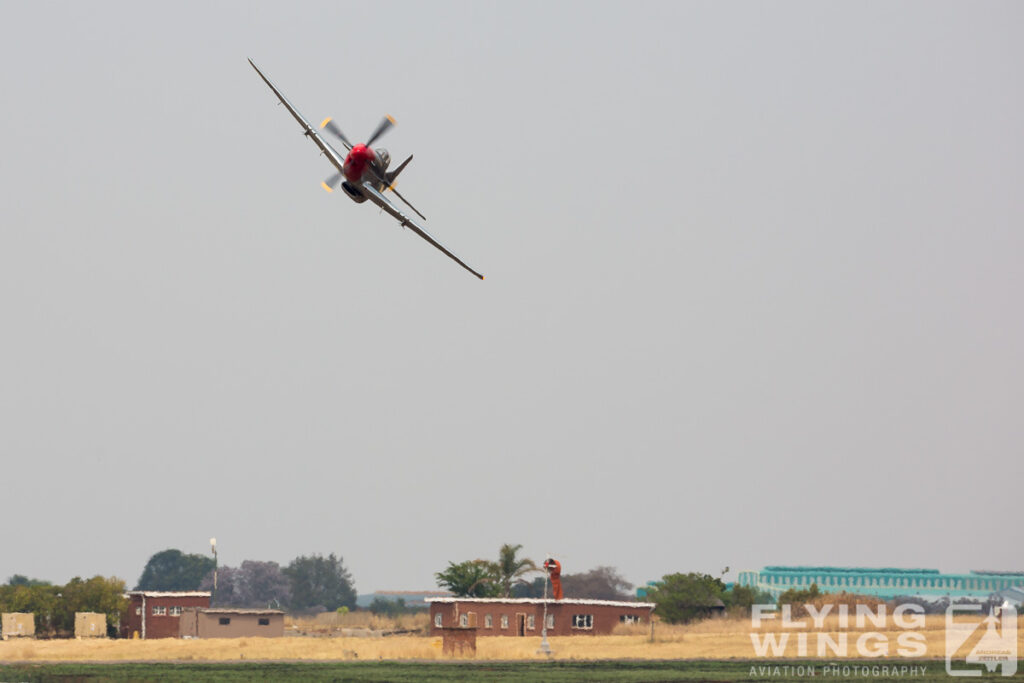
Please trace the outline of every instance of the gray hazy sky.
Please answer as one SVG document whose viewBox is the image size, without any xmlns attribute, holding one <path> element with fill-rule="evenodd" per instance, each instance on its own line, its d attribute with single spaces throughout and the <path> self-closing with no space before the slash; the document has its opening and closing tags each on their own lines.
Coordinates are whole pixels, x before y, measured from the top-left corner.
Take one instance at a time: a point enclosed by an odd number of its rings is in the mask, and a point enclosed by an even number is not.
<svg viewBox="0 0 1024 683">
<path fill-rule="evenodd" d="M 755 568 L 772 563 L 1023 569 L 1020 545 L 1008 532 L 1019 518 L 1024 415 L 1024 230 L 1024 3 L 846 3 L 154 3 L 0 2 L 0 480 L 0 579 L 18 572 L 57 581 L 100 573 L 136 581 L 150 554 L 169 547 L 208 553 L 207 537 L 218 536 L 223 564 L 341 553 L 361 590 L 429 588 L 447 561 L 494 556 L 502 542 L 523 543 L 528 556 L 558 555 L 568 573 L 611 564 L 638 583 L 675 571 Z M 427 229 L 488 276 L 482 283 L 378 211 L 318 187 L 333 170 L 246 62 L 250 56 L 311 121 L 332 115 L 351 138 L 365 138 L 386 112 L 400 124 L 381 141 L 398 159 L 416 153 L 399 187 L 428 217 Z"/>
</svg>

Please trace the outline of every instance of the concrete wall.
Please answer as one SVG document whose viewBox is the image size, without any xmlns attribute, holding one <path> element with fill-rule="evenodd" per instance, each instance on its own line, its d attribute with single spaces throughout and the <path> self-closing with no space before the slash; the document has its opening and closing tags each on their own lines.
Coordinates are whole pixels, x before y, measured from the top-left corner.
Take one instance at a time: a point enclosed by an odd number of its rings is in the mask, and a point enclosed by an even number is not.
<svg viewBox="0 0 1024 683">
<path fill-rule="evenodd" d="M 208 610 L 200 609 L 186 609 L 180 620 L 180 637 L 207 638 L 272 637 L 282 637 L 284 633 L 284 613 L 276 610 L 234 610 L 217 608 Z"/>
<path fill-rule="evenodd" d="M 35 626 L 34 615 L 31 613 L 3 613 L 0 617 L 0 635 L 4 641 L 13 637 L 26 637 L 33 638 L 35 634 Z"/>
<path fill-rule="evenodd" d="M 75 638 L 103 638 L 107 637 L 107 622 L 105 614 L 84 612 L 76 612 L 75 617 Z"/>
</svg>

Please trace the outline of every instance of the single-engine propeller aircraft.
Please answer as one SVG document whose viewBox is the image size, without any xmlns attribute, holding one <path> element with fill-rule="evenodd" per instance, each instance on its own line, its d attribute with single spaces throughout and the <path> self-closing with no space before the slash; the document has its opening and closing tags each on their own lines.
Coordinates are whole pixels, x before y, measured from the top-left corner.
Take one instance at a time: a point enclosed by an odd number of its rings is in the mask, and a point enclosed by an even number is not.
<svg viewBox="0 0 1024 683">
<path fill-rule="evenodd" d="M 329 117 L 322 122 L 320 128 L 338 139 L 348 152 L 344 159 L 291 104 L 249 58 L 250 63 L 264 81 L 303 128 L 305 136 L 310 137 L 336 168 L 336 172 L 322 183 L 323 187 L 331 193 L 340 179 L 342 189 L 356 204 L 369 200 L 396 219 L 401 226 L 410 228 L 420 236 L 481 280 L 485 277 L 472 268 L 405 214 L 383 194 L 389 190 L 421 218 L 426 218 L 394 188 L 396 178 L 412 159 L 412 154 L 393 171 L 387 171 L 390 161 L 390 154 L 382 148 L 375 150 L 370 147 L 396 122 L 388 115 L 365 142 L 353 145 Z"/>
</svg>

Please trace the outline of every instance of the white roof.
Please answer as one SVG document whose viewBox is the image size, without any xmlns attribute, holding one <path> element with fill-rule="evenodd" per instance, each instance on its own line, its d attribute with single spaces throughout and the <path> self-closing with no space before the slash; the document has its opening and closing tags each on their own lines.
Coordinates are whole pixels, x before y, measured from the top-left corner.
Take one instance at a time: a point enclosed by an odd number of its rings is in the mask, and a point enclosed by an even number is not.
<svg viewBox="0 0 1024 683">
<path fill-rule="evenodd" d="M 210 597 L 212 592 L 200 591 L 146 591 L 138 590 L 136 591 L 128 591 L 126 595 L 133 596 L 143 596 L 148 598 L 193 597 Z"/>
<path fill-rule="evenodd" d="M 424 600 L 429 603 L 453 603 L 457 602 L 464 603 L 503 604 L 562 604 L 596 606 L 604 606 L 630 608 L 645 608 L 654 609 L 657 604 L 648 602 L 636 602 L 580 599 L 571 599 L 567 598 L 560 600 L 536 598 L 485 598 L 463 597 L 428 597 Z"/>
<path fill-rule="evenodd" d="M 285 611 L 273 609 L 243 608 L 235 608 L 225 607 L 223 608 L 184 608 L 188 610 L 196 610 L 201 613 L 206 614 L 264 615 L 283 615 Z"/>
</svg>

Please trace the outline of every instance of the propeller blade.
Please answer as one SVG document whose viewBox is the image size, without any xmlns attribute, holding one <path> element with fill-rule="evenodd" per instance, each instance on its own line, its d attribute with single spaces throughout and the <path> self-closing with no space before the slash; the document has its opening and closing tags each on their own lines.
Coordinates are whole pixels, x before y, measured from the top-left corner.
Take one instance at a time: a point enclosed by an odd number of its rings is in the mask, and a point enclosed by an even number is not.
<svg viewBox="0 0 1024 683">
<path fill-rule="evenodd" d="M 321 183 L 321 185 L 326 191 L 330 192 L 334 192 L 334 187 L 340 179 L 342 174 L 340 173 L 336 173 L 331 176 Z"/>
<path fill-rule="evenodd" d="M 391 191 L 403 202 L 418 215 L 424 220 L 427 220 L 425 216 L 421 213 L 396 190 L 392 184 L 391 186 L 387 188 Z"/>
<path fill-rule="evenodd" d="M 320 128 L 325 130 L 332 134 L 336 137 L 345 145 L 347 149 L 351 149 L 352 145 L 350 142 L 341 130 L 333 121 L 329 116 L 321 123 Z"/>
<path fill-rule="evenodd" d="M 388 114 L 382 121 L 370 137 L 365 144 L 369 147 L 385 132 L 395 124 L 395 120 Z"/>
</svg>

